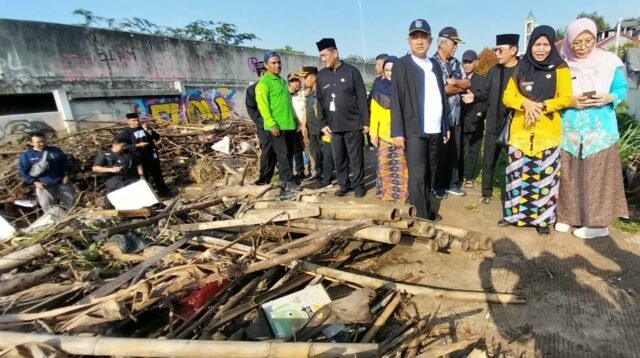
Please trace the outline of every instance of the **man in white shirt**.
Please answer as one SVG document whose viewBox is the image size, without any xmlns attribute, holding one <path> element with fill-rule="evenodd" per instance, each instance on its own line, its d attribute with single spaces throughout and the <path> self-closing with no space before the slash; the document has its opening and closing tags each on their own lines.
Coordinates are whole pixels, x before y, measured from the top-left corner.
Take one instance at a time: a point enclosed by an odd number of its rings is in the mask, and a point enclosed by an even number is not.
<svg viewBox="0 0 640 358">
<path fill-rule="evenodd" d="M 409 202 L 416 207 L 418 217 L 433 220 L 438 220 L 437 209 L 432 205 L 431 194 L 438 161 L 438 147 L 449 140 L 450 134 L 449 122 L 447 120 L 448 110 L 440 66 L 426 55 L 432 41 L 430 25 L 424 20 L 419 19 L 412 22 L 409 29 L 408 42 L 412 52 L 401 58 L 394 66 L 394 77 L 392 83 L 391 114 L 391 135 L 394 140 L 394 145 L 404 149 L 409 173 Z"/>
</svg>

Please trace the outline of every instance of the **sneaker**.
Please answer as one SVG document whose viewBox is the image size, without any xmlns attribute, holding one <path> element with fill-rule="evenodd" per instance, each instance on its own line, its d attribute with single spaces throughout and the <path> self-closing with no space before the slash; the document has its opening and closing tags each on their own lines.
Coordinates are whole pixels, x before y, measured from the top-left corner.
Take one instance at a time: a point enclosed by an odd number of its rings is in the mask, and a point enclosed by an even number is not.
<svg viewBox="0 0 640 358">
<path fill-rule="evenodd" d="M 354 196 L 357 198 L 361 198 L 365 196 L 366 194 L 366 190 L 362 189 L 356 189 L 354 192 Z"/>
<path fill-rule="evenodd" d="M 595 228 L 583 227 L 573 231 L 573 235 L 579 238 L 586 239 L 592 239 L 600 237 L 605 237 L 609 235 L 609 233 L 608 228 Z"/>
<path fill-rule="evenodd" d="M 555 223 L 554 227 L 555 231 L 563 233 L 566 233 L 570 231 L 572 227 L 570 225 L 563 223 L 558 223 L 560 222 L 556 223 Z"/>
<path fill-rule="evenodd" d="M 539 236 L 544 237 L 549 237 L 550 235 L 550 230 L 549 226 L 536 226 L 536 230 Z"/>
<path fill-rule="evenodd" d="M 447 196 L 447 191 L 443 189 L 437 189 L 435 190 L 434 191 L 434 196 L 439 199 L 446 199 L 448 195 Z"/>
<path fill-rule="evenodd" d="M 446 190 L 446 193 L 456 196 L 464 196 L 466 195 L 465 191 L 461 189 L 456 187 L 453 187 Z"/>
<path fill-rule="evenodd" d="M 491 198 L 487 197 L 482 197 L 480 200 L 481 203 L 485 204 L 489 204 L 491 200 Z"/>
<path fill-rule="evenodd" d="M 322 181 L 322 175 L 319 175 L 312 177 L 311 180 L 316 181 Z"/>
<path fill-rule="evenodd" d="M 500 227 L 508 227 L 512 225 L 511 223 L 503 218 L 497 222 L 497 225 Z"/>
<path fill-rule="evenodd" d="M 334 194 L 335 196 L 342 197 L 346 195 L 349 191 L 349 190 L 340 188 L 342 189 L 337 190 Z"/>
<path fill-rule="evenodd" d="M 261 180 L 257 180 L 252 184 L 257 185 L 259 186 L 269 184 L 266 182 Z"/>
</svg>

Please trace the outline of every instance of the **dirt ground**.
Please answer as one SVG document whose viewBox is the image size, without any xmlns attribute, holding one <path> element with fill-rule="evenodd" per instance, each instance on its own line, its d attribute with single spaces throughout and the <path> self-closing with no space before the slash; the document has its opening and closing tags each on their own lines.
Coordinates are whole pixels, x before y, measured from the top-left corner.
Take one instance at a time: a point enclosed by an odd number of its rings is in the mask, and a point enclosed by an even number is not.
<svg viewBox="0 0 640 358">
<path fill-rule="evenodd" d="M 488 353 L 493 356 L 516 357 L 640 357 L 640 306 L 637 298 L 640 293 L 640 237 L 611 229 L 610 237 L 588 240 L 577 239 L 569 233 L 552 232 L 549 238 L 540 238 L 533 228 L 499 228 L 495 223 L 502 217 L 499 200 L 487 205 L 479 203 L 481 189 L 477 186 L 462 197 L 451 196 L 441 202 L 440 212 L 443 224 L 489 233 L 494 238 L 495 248 L 493 253 L 433 253 L 423 244 L 398 245 L 369 263 L 366 271 L 382 276 L 427 285 L 457 289 L 516 292 L 524 296 L 528 302 L 523 305 L 508 305 L 458 302 L 426 298 L 413 298 L 422 316 L 437 311 L 435 323 L 453 332 L 453 340 L 483 337 Z M 367 181 L 369 190 L 364 202 L 376 202 L 373 184 L 373 163 L 375 152 L 367 152 Z M 352 193 L 340 200 L 346 202 L 356 200 Z"/>
</svg>

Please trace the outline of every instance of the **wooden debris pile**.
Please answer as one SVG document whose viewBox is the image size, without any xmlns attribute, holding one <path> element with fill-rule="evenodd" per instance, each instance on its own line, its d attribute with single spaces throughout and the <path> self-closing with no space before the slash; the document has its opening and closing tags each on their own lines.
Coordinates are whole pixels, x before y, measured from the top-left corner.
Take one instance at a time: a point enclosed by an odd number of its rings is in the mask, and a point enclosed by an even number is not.
<svg viewBox="0 0 640 358">
<path fill-rule="evenodd" d="M 336 203 L 322 196 L 324 191 L 307 191 L 285 198 L 276 186 L 200 184 L 159 211 L 143 210 L 132 212 L 73 210 L 63 222 L 42 232 L 16 238 L 0 248 L 0 312 L 0 349 L 51 350 L 60 354 L 177 357 L 363 357 L 430 356 L 433 349 L 442 352 L 438 339 L 442 333 L 436 323 L 437 311 L 422 318 L 410 303 L 411 296 L 426 296 L 439 299 L 517 304 L 525 302 L 515 294 L 438 288 L 367 275 L 351 268 L 354 264 L 375 256 L 407 240 L 426 244 L 434 250 L 491 250 L 491 240 L 484 235 L 415 219 L 414 207 L 383 204 Z M 478 340 L 452 346 L 444 354 L 466 349 Z M 307 289 L 322 293 L 305 296 Z"/>
<path fill-rule="evenodd" d="M 157 143 L 165 180 L 170 185 L 183 185 L 191 182 L 210 183 L 226 178 L 229 183 L 241 184 L 244 177 L 254 177 L 259 146 L 255 134 L 255 124 L 246 120 L 228 120 L 195 125 L 175 124 L 159 120 L 154 127 L 162 137 Z M 89 207 L 102 206 L 103 176 L 94 174 L 91 170 L 95 157 L 102 149 L 109 148 L 111 141 L 124 127 L 125 123 L 115 123 L 83 131 L 72 135 L 50 138 L 48 143 L 61 147 L 71 159 L 74 166 L 73 184 L 85 194 L 80 206 Z M 28 188 L 23 185 L 18 172 L 18 157 L 26 147 L 22 144 L 4 147 L 0 153 L 0 202 L 4 205 L 3 216 L 17 227 L 28 226 L 34 217 L 33 210 L 20 209 L 11 204 L 16 200 L 34 196 L 32 188 Z M 226 137 L 231 138 L 232 151 L 228 154 L 213 150 L 211 146 Z"/>
</svg>

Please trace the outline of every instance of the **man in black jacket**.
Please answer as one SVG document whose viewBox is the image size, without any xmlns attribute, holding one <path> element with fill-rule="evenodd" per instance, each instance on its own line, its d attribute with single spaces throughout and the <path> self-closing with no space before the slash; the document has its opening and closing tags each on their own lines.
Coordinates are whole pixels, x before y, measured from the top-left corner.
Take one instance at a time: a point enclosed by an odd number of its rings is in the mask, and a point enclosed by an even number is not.
<svg viewBox="0 0 640 358">
<path fill-rule="evenodd" d="M 474 179 L 476 177 L 477 163 L 479 157 L 484 131 L 484 120 L 486 112 L 486 102 L 476 99 L 472 102 L 467 104 L 463 102 L 461 108 L 461 119 L 463 130 L 463 140 L 464 148 L 459 157 L 459 168 L 463 171 L 465 180 L 464 185 L 465 188 L 472 188 L 475 186 Z M 462 57 L 462 66 L 467 78 L 471 80 L 471 86 L 470 91 L 474 91 L 483 86 L 485 77 L 475 72 L 479 58 L 474 50 L 466 50 Z M 466 151 L 466 158 L 463 157 Z"/>
<path fill-rule="evenodd" d="M 146 122 L 141 125 L 138 113 L 128 113 L 126 116 L 129 127 L 124 129 L 118 137 L 122 141 L 128 145 L 127 148 L 131 153 L 137 153 L 140 161 L 144 169 L 144 174 L 147 180 L 152 177 L 157 192 L 160 197 L 167 196 L 170 192 L 164 181 L 158 152 L 155 146 L 155 141 L 160 139 L 160 135 Z"/>
<path fill-rule="evenodd" d="M 435 60 L 427 58 L 426 54 L 432 42 L 430 25 L 424 20 L 419 19 L 412 22 L 409 29 L 408 42 L 412 53 L 404 56 L 394 65 L 391 98 L 391 134 L 395 146 L 404 149 L 409 173 L 409 202 L 416 207 L 418 217 L 433 220 L 437 220 L 437 213 L 432 209 L 430 196 L 438 161 L 438 147 L 449 140 L 451 134 L 448 121 L 448 105 L 440 66 Z"/>
<path fill-rule="evenodd" d="M 519 35 L 515 34 L 496 35 L 496 48 L 494 48 L 498 63 L 489 70 L 483 86 L 478 88 L 476 92 L 470 91 L 463 96 L 463 101 L 471 104 L 474 100 L 487 101 L 486 130 L 484 144 L 482 179 L 482 197 L 481 202 L 486 204 L 490 202 L 493 190 L 495 168 L 503 148 L 495 143 L 500 130 L 509 112 L 503 104 L 503 95 L 509 79 L 512 75 L 518 63 L 517 53 L 518 49 Z M 511 225 L 503 218 L 497 225 L 506 226 Z M 503 202 L 504 200 L 504 186 L 501 191 Z"/>
<path fill-rule="evenodd" d="M 325 66 L 317 75 L 317 102 L 322 113 L 323 133 L 331 138 L 337 180 L 340 188 L 334 195 L 345 196 L 349 190 L 353 190 L 356 198 L 363 197 L 366 193 L 364 185 L 363 146 L 363 134 L 368 133 L 369 119 L 369 114 L 366 91 L 363 79 L 357 68 L 341 61 L 336 46 L 335 39 L 325 38 L 316 43 L 321 59 Z M 349 180 L 349 171 L 351 171 L 352 176 Z"/>
<path fill-rule="evenodd" d="M 261 151 L 260 159 L 259 178 L 254 184 L 259 185 L 269 184 L 274 174 L 277 161 L 276 155 L 273 146 L 271 132 L 264 130 L 264 121 L 259 111 L 256 99 L 255 92 L 258 81 L 257 81 L 247 88 L 245 102 L 248 114 L 256 125 L 256 129 L 259 140 Z M 256 73 L 260 79 L 266 71 L 263 61 L 256 64 Z"/>
<path fill-rule="evenodd" d="M 105 175 L 106 195 L 121 188 L 138 181 L 143 174 L 143 168 L 139 161 L 138 157 L 134 154 L 126 150 L 127 143 L 120 138 L 115 138 L 112 143 L 111 149 L 101 152 L 95 159 L 92 169 L 93 172 Z M 105 195 L 105 203 L 104 207 L 108 209 L 114 208 Z"/>
</svg>

